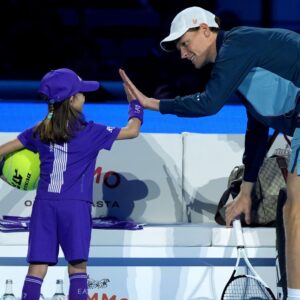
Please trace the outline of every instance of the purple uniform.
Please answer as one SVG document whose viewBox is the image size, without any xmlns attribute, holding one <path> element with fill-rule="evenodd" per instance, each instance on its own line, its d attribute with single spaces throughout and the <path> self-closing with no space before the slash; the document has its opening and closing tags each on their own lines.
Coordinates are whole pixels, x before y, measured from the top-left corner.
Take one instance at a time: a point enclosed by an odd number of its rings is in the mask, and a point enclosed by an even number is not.
<svg viewBox="0 0 300 300">
<path fill-rule="evenodd" d="M 113 128 L 91 122 L 88 122 L 83 130 L 79 131 L 68 143 L 54 144 L 49 145 L 41 142 L 38 137 L 33 137 L 33 128 L 26 130 L 17 137 L 25 147 L 32 151 L 39 153 L 41 162 L 40 169 L 40 177 L 31 217 L 28 255 L 27 259 L 29 263 L 38 262 L 43 263 L 56 264 L 58 251 L 60 245 L 68 261 L 81 260 L 87 260 L 90 242 L 91 230 L 91 210 L 93 187 L 93 181 L 95 165 L 98 152 L 102 149 L 110 150 L 120 131 L 120 128 Z"/>
</svg>

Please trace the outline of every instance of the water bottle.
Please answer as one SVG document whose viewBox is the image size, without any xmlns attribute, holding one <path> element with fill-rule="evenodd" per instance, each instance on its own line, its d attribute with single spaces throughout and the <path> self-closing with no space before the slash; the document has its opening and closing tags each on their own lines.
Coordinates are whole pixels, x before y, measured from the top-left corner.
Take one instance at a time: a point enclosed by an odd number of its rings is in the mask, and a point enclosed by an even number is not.
<svg viewBox="0 0 300 300">
<path fill-rule="evenodd" d="M 11 279 L 7 279 L 6 281 L 6 285 L 5 292 L 2 297 L 2 300 L 16 300 L 16 297 L 14 296 L 12 287 L 13 281 Z"/>
<path fill-rule="evenodd" d="M 52 298 L 52 300 L 66 300 L 66 297 L 63 290 L 63 280 L 61 279 L 57 279 L 56 282 L 56 291 Z"/>
</svg>

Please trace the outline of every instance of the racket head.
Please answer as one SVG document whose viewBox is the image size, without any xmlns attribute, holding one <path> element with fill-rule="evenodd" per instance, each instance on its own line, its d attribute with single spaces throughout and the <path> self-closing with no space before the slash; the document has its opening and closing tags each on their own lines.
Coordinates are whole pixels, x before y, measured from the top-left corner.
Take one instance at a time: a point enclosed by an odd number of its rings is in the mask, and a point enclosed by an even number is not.
<svg viewBox="0 0 300 300">
<path fill-rule="evenodd" d="M 233 276 L 233 274 L 226 285 L 222 293 L 221 300 L 276 300 L 276 299 L 270 288 L 264 285 L 261 281 L 257 279 L 253 276 L 247 275 L 243 275 Z"/>
</svg>

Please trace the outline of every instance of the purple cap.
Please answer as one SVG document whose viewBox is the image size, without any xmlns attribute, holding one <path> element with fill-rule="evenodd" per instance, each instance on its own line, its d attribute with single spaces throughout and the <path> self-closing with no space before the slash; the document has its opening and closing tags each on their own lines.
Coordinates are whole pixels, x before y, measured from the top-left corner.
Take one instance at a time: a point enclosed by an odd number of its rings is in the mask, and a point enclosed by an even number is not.
<svg viewBox="0 0 300 300">
<path fill-rule="evenodd" d="M 60 69 L 52 70 L 45 75 L 42 79 L 40 85 L 39 92 L 46 95 L 49 99 L 49 101 L 57 102 L 61 102 L 80 92 L 89 92 L 97 90 L 100 86 L 99 82 L 95 81 L 84 81 L 73 71 L 69 69 L 65 68 Z"/>
</svg>

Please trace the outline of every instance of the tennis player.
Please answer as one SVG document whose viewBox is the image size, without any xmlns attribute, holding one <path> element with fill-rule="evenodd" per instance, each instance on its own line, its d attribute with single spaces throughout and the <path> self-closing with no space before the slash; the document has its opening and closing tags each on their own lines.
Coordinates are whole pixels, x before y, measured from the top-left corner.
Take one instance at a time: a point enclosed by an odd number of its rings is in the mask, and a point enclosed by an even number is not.
<svg viewBox="0 0 300 300">
<path fill-rule="evenodd" d="M 299 118 L 300 106 L 299 102 L 300 80 L 300 34 L 284 29 L 269 29 L 249 27 L 237 27 L 227 31 L 221 31 L 219 24 L 219 19 L 212 13 L 199 7 L 190 7 L 178 13 L 172 21 L 170 33 L 160 44 L 163 50 L 168 51 L 179 50 L 182 59 L 188 60 L 198 69 L 209 63 L 214 64 L 209 80 L 204 91 L 192 95 L 170 99 L 161 99 L 149 98 L 136 88 L 124 71 L 120 70 L 124 83 L 145 108 L 159 111 L 163 114 L 174 114 L 181 117 L 202 117 L 217 113 L 236 90 L 240 93 L 247 110 L 248 119 L 243 160 L 245 167 L 244 179 L 240 192 L 234 201 L 227 207 L 226 216 L 226 222 L 228 227 L 236 217 L 244 212 L 246 222 L 250 224 L 251 199 L 250 195 L 260 167 L 265 156 L 269 127 L 273 128 L 293 137 L 288 179 L 288 200 L 284 209 L 287 249 L 288 297 L 293 300 L 300 299 L 300 265 L 298 261 L 298 254 L 300 250 L 300 172 L 300 125 Z"/>
<path fill-rule="evenodd" d="M 90 244 L 92 220 L 91 214 L 93 179 L 96 160 L 99 151 L 103 149 L 110 150 L 115 140 L 130 139 L 138 136 L 143 118 L 143 109 L 137 100 L 133 100 L 132 95 L 128 94 L 129 108 L 128 123 L 126 127 L 120 128 L 84 121 L 83 108 L 85 100 L 85 93 L 97 90 L 100 84 L 95 81 L 83 81 L 76 73 L 69 69 L 58 69 L 49 72 L 42 78 L 39 91 L 48 103 L 48 112 L 44 120 L 37 125 L 23 132 L 14 140 L 0 146 L 0 157 L 9 153 L 25 147 L 32 151 L 39 153 L 40 161 L 40 176 L 30 222 L 29 246 L 27 260 L 30 264 L 21 295 L 23 300 L 38 300 L 40 296 L 41 286 L 49 265 L 55 265 L 58 260 L 58 253 L 60 245 L 68 264 L 68 269 L 70 281 L 69 299 L 75 300 L 88 299 L 87 278 L 86 270 Z"/>
</svg>

